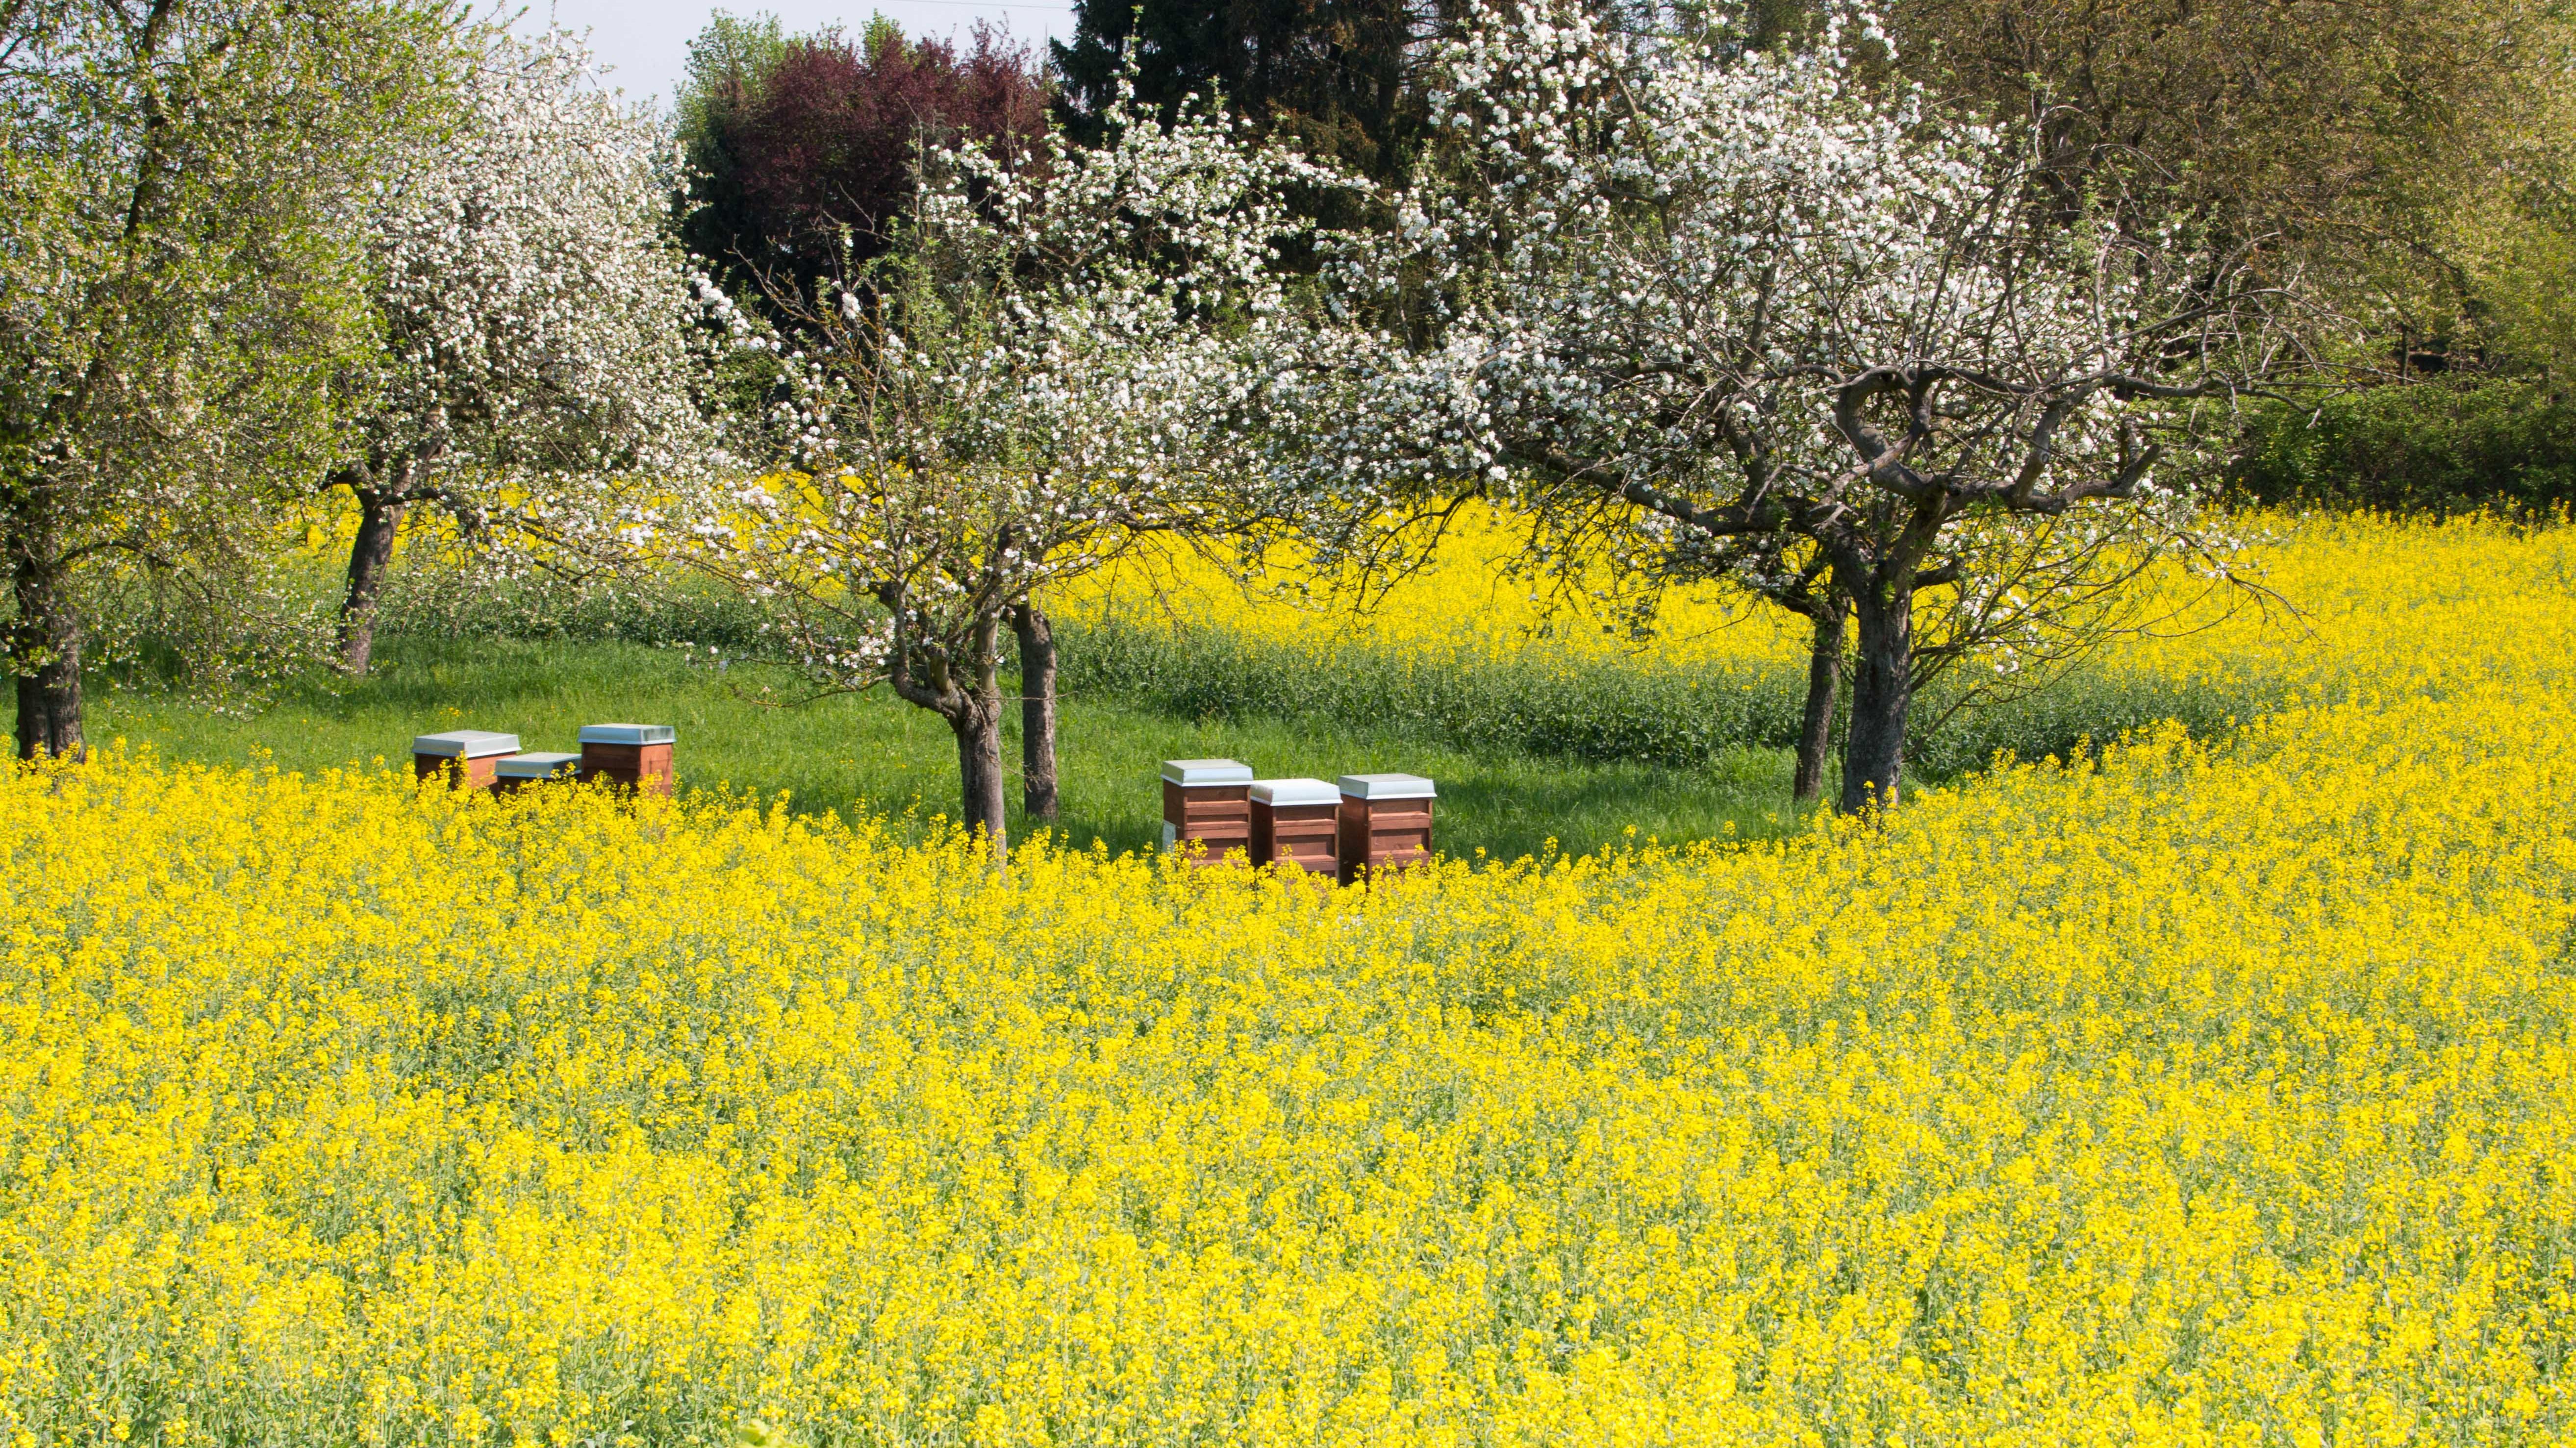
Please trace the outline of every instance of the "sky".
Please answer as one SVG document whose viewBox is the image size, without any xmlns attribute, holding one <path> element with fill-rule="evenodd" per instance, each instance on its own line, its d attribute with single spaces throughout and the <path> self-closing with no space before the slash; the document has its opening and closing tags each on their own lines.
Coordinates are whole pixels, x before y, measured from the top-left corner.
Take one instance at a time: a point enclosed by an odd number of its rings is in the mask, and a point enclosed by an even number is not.
<svg viewBox="0 0 2576 1448">
<path fill-rule="evenodd" d="M 837 23 L 856 33 L 874 13 L 884 12 L 910 35 L 965 38 L 978 18 L 1006 27 L 1015 37 L 1034 42 L 1069 37 L 1072 27 L 1070 0 L 885 0 L 836 3 L 824 0 L 743 0 L 721 6 L 677 0 L 551 0 L 530 0 L 524 24 L 541 27 L 549 10 L 567 30 L 588 30 L 597 61 L 612 68 L 606 82 L 635 98 L 656 97 L 666 106 L 683 71 L 689 41 L 703 29 L 712 13 L 720 8 L 744 15 L 760 11 L 776 13 L 791 34 Z"/>
</svg>

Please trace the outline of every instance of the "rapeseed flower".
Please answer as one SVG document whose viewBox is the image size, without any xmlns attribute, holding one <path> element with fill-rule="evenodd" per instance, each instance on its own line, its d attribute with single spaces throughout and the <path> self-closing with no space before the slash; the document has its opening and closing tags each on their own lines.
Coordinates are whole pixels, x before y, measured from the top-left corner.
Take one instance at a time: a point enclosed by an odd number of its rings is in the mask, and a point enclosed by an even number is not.
<svg viewBox="0 0 2576 1448">
<path fill-rule="evenodd" d="M 724 1443 L 2527 1443 L 2576 1434 L 2576 1057 L 2576 777 L 2565 534 L 2365 522 L 2302 524 L 2263 559 L 2300 632 L 2239 612 L 2201 634 L 2135 646 L 2124 667 L 2228 668 L 2256 649 L 2315 686 L 2223 740 L 2150 732 L 2080 765 L 2003 768 L 1862 827 L 1829 822 L 1782 844 L 1653 846 L 1481 867 L 1453 861 L 1360 890 L 1030 843 L 998 879 L 971 846 L 724 798 L 630 802 L 571 788 L 494 803 L 369 769 L 315 775 L 181 767 L 122 752 L 0 777 L 0 1430 L 17 1442 Z"/>
</svg>

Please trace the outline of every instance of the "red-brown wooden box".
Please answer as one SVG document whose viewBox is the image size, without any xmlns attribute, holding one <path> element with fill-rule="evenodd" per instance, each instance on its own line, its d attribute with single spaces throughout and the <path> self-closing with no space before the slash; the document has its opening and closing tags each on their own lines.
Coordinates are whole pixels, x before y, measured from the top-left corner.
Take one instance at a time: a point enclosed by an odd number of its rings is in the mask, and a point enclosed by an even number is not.
<svg viewBox="0 0 2576 1448">
<path fill-rule="evenodd" d="M 1380 869 L 1400 868 L 1429 861 L 1433 845 L 1433 808 L 1436 792 L 1432 780 L 1418 776 L 1388 773 L 1342 776 L 1339 781 L 1337 865 L 1341 882 L 1348 884 Z"/>
<path fill-rule="evenodd" d="M 1337 875 L 1339 794 L 1335 786 L 1317 778 L 1255 781 L 1250 788 L 1250 857 L 1253 865 L 1280 864 L 1293 866 L 1313 874 Z"/>
<path fill-rule="evenodd" d="M 517 735 L 475 730 L 462 730 L 414 737 L 412 748 L 416 782 L 445 774 L 453 789 L 486 789 L 494 783 L 496 762 L 519 752 Z"/>
<path fill-rule="evenodd" d="M 603 777 L 639 791 L 668 796 L 674 789 L 673 757 L 676 739 L 675 728 L 665 725 L 603 724 L 585 726 L 580 730 L 581 760 L 577 776 L 584 782 Z"/>
<path fill-rule="evenodd" d="M 1162 765 L 1163 813 L 1163 849 L 1184 850 L 1195 840 L 1205 847 L 1195 858 L 1201 866 L 1220 863 L 1230 851 L 1249 852 L 1251 767 L 1230 759 L 1170 760 Z"/>
</svg>

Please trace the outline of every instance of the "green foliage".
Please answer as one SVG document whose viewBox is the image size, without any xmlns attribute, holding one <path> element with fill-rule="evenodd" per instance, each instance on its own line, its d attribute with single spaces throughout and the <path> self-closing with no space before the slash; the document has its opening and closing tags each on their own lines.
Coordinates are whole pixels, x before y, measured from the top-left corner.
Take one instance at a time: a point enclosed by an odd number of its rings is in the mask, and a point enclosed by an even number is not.
<svg viewBox="0 0 2576 1448">
<path fill-rule="evenodd" d="M 2364 508 L 2403 513 L 2453 514 L 2492 509 L 2533 517 L 2576 504 L 2576 397 L 2525 378 L 2382 387 L 2326 399 L 2309 409 L 2271 403 L 2252 414 L 2229 481 L 2232 493 L 2248 503 Z"/>
<path fill-rule="evenodd" d="M 2196 738 L 2215 739 L 2280 705 L 2283 689 L 2279 681 L 2252 674 L 2219 681 L 2184 681 L 2152 674 L 2118 670 L 2096 661 L 2084 663 L 2042 686 L 1988 701 L 1961 701 L 1962 679 L 1941 679 L 1919 696 L 1909 723 L 1908 772 L 1921 780 L 1952 781 L 1989 766 L 2001 755 L 2023 760 L 2071 759 L 2100 750 L 2128 733 L 2170 721 L 2183 725 Z"/>
<path fill-rule="evenodd" d="M 756 279 L 744 273 L 746 260 L 734 254 L 741 237 L 756 235 L 755 207 L 745 192 L 734 136 L 786 56 L 791 42 L 774 14 L 763 12 L 746 19 L 717 9 L 702 32 L 691 41 L 684 76 L 674 96 L 675 139 L 687 164 L 678 199 L 677 231 L 684 243 L 739 291 L 756 291 Z"/>
<path fill-rule="evenodd" d="M 1693 673 L 1635 663 L 1564 664 L 1527 658 L 1431 662 L 1394 650 L 1352 643 L 1323 656 L 1211 629 L 1059 624 L 1061 686 L 1068 695 L 1113 694 L 1138 699 L 1179 718 L 1236 721 L 1261 718 L 1325 719 L 1461 747 L 1697 769 L 1737 748 L 1793 746 L 1804 695 L 1804 672 Z"/>
<path fill-rule="evenodd" d="M 424 0 L 322 0 L 292 7 L 228 0 L 126 9 L 50 0 L 7 9 L 8 66 L 0 69 L 0 253 L 8 257 L 0 351 L 0 554 L 7 558 L 16 611 L 7 652 L 22 698 L 20 753 L 79 751 L 78 668 L 87 632 L 77 601 L 102 571 L 149 574 L 165 599 L 197 601 L 222 639 L 269 562 L 281 513 L 312 488 L 342 441 L 345 378 L 378 341 L 350 216 L 397 142 L 441 122 L 459 12 Z"/>
<path fill-rule="evenodd" d="M 630 643 L 658 647 L 685 645 L 733 655 L 756 651 L 768 634 L 770 615 L 745 595 L 687 574 L 569 578 L 538 572 L 495 582 L 432 566 L 399 571 L 389 584 L 384 607 L 388 633 L 419 643 L 444 637 L 523 643 Z"/>
</svg>

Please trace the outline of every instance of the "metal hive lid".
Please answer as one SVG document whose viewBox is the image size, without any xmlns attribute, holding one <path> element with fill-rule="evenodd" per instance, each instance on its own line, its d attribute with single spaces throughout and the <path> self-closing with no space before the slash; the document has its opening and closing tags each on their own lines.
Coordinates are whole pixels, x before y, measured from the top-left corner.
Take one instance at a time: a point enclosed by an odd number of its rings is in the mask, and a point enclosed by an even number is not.
<svg viewBox="0 0 2576 1448">
<path fill-rule="evenodd" d="M 579 754 L 560 752 L 526 752 L 500 761 L 495 767 L 498 776 L 514 778 L 542 778 L 578 767 Z"/>
<path fill-rule="evenodd" d="M 462 758 L 478 758 L 518 753 L 519 738 L 514 734 L 475 730 L 459 730 L 415 736 L 412 742 L 413 754 Z"/>
<path fill-rule="evenodd" d="M 1254 778 L 1251 767 L 1233 759 L 1211 759 L 1167 760 L 1162 763 L 1161 778 L 1183 786 L 1250 784 Z"/>
<path fill-rule="evenodd" d="M 1251 784 L 1251 799 L 1276 806 L 1291 806 L 1337 804 L 1341 793 L 1334 785 L 1323 780 L 1309 777 L 1256 780 Z"/>
<path fill-rule="evenodd" d="M 606 723 L 583 726 L 579 732 L 578 741 L 585 744 L 643 745 L 676 743 L 675 726 L 654 724 Z"/>
<path fill-rule="evenodd" d="M 1368 800 L 1431 798 L 1436 797 L 1434 782 L 1426 777 L 1401 773 L 1371 773 L 1340 776 L 1339 791 L 1344 796 Z"/>
</svg>

